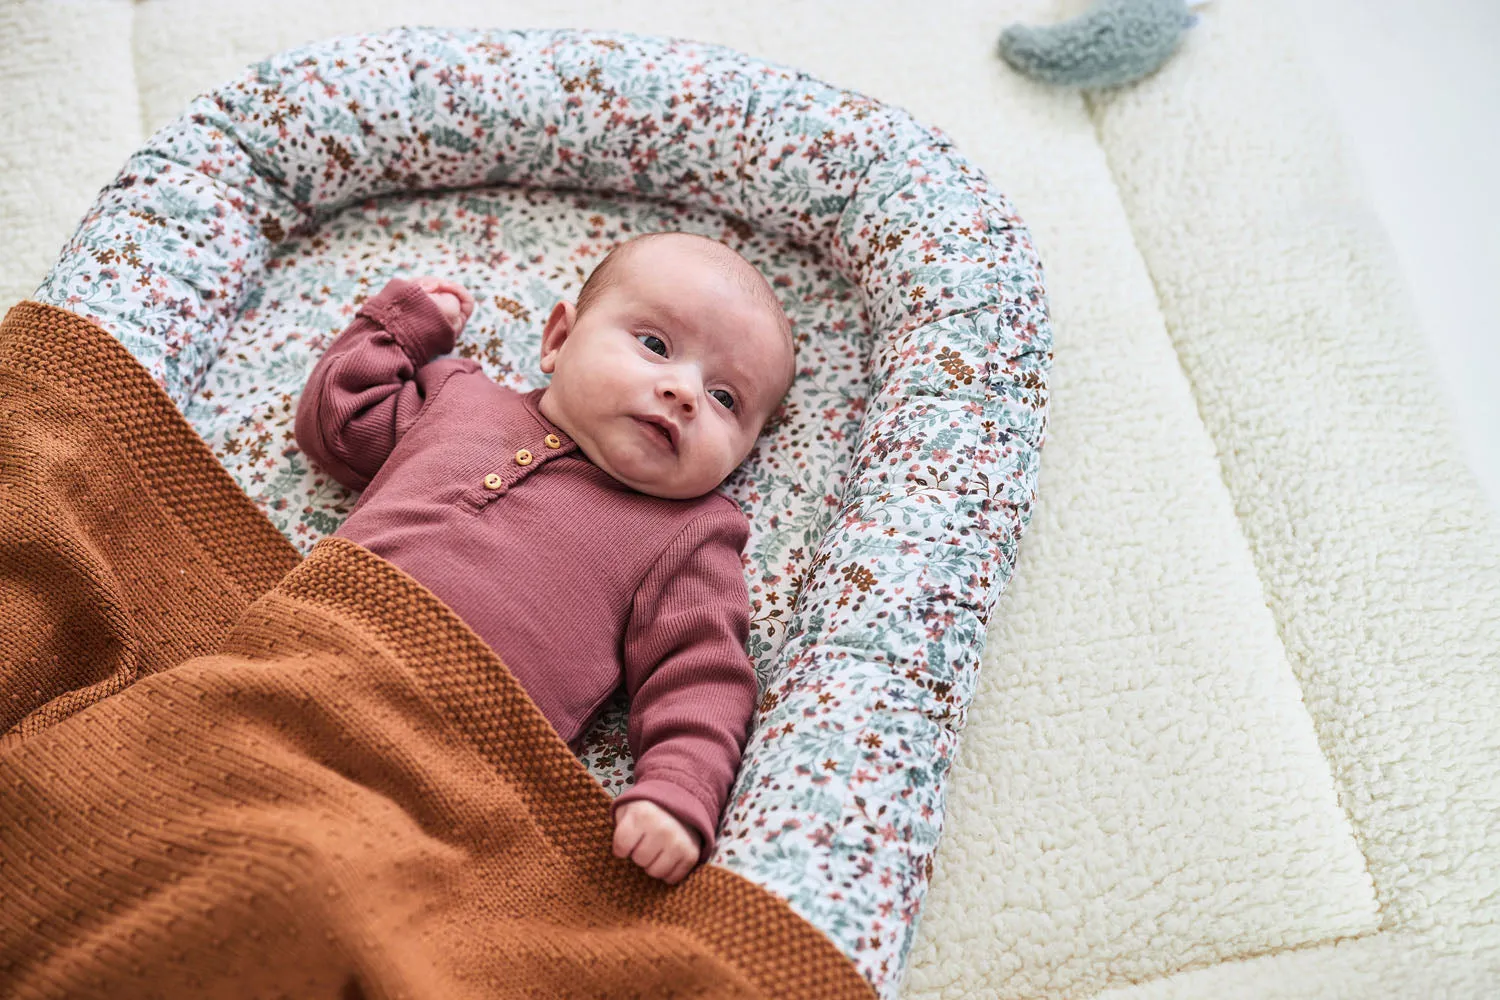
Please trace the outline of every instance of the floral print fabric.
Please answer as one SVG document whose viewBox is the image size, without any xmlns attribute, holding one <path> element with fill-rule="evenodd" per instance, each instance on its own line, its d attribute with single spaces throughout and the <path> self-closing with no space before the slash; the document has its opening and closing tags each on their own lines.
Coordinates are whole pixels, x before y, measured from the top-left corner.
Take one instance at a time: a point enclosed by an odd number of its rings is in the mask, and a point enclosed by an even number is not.
<svg viewBox="0 0 1500 1000">
<path fill-rule="evenodd" d="M 127 162 L 81 223 L 35 298 L 98 320 L 138 357 L 255 503 L 304 552 L 339 525 L 357 498 L 307 464 L 292 438 L 296 401 L 309 370 L 365 299 L 396 274 L 448 274 L 475 291 L 479 304 L 456 349 L 518 391 L 546 384 L 537 362 L 541 326 L 555 301 L 575 298 L 587 273 L 612 246 L 642 231 L 687 230 L 733 245 L 768 276 L 794 324 L 799 353 L 797 382 L 750 457 L 722 486 L 752 521 L 744 565 L 752 601 L 751 652 L 763 695 L 712 860 L 775 892 L 832 938 L 884 997 L 897 996 L 943 823 L 945 781 L 975 688 L 988 618 L 1014 567 L 1018 542 L 1031 516 L 1047 416 L 1051 339 L 1041 267 L 1028 232 L 1006 199 L 937 130 L 918 125 L 903 111 L 725 48 L 691 42 L 591 32 L 405 29 L 333 40 L 278 55 L 196 101 Z M 615 795 L 632 782 L 622 691 L 589 734 L 580 761 Z"/>
</svg>

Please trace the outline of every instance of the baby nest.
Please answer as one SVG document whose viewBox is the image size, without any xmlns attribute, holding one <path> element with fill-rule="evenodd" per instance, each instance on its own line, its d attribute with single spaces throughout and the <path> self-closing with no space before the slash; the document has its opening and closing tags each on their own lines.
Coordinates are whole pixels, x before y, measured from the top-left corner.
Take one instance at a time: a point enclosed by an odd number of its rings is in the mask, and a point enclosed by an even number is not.
<svg viewBox="0 0 1500 1000">
<path fill-rule="evenodd" d="M 767 275 L 793 323 L 800 358 L 795 384 L 746 462 L 721 486 L 751 520 L 744 565 L 753 608 L 749 648 L 763 693 L 711 860 L 776 893 L 835 942 L 883 996 L 896 996 L 943 825 L 945 782 L 976 684 L 988 617 L 1010 576 L 1035 497 L 1047 410 L 1051 339 L 1041 267 L 1027 230 L 1009 203 L 943 134 L 891 106 L 719 46 L 609 32 L 406 29 L 329 40 L 272 57 L 198 100 L 136 153 L 94 203 L 34 298 L 99 322 L 144 365 L 256 506 L 304 553 L 341 523 L 358 498 L 306 462 L 293 440 L 293 415 L 307 374 L 363 301 L 396 275 L 441 274 L 465 283 L 479 301 L 455 352 L 476 359 L 493 379 L 523 392 L 547 384 L 537 359 L 542 322 L 557 299 L 574 299 L 588 272 L 614 245 L 642 232 L 682 229 L 729 243 Z M 632 783 L 623 688 L 587 736 L 580 763 L 613 795 Z"/>
</svg>

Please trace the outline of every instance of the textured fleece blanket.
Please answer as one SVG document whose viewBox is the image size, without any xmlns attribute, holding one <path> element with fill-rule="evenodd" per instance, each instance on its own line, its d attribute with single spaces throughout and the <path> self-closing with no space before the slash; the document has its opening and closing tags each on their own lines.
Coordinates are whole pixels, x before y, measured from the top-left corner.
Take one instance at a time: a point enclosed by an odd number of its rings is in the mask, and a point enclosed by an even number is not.
<svg viewBox="0 0 1500 1000">
<path fill-rule="evenodd" d="M 873 997 L 873 990 L 831 942 L 769 892 L 725 869 L 707 864 L 672 888 L 612 855 L 608 800 L 495 654 L 434 595 L 390 564 L 345 539 L 326 538 L 304 560 L 238 489 L 166 397 L 121 345 L 87 320 L 37 303 L 18 304 L 0 326 L 0 994 L 14 996 L 668 997 Z"/>
</svg>

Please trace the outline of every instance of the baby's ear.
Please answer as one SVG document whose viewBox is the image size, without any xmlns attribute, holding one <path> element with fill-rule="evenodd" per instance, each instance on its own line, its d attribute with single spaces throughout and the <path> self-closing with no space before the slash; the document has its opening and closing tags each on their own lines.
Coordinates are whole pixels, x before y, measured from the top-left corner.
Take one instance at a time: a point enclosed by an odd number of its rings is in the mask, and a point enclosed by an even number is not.
<svg viewBox="0 0 1500 1000">
<path fill-rule="evenodd" d="M 554 370 L 556 357 L 576 321 L 576 307 L 572 302 L 559 301 L 552 310 L 544 327 L 540 350 L 540 368 L 545 373 L 550 373 Z"/>
</svg>

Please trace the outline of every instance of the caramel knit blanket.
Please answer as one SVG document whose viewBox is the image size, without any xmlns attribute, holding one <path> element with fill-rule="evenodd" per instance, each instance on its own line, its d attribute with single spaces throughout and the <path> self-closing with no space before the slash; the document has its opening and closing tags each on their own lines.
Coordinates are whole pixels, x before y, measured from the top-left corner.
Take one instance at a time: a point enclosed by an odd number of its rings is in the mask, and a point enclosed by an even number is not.
<svg viewBox="0 0 1500 1000">
<path fill-rule="evenodd" d="M 305 560 L 256 509 L 133 356 L 93 322 L 49 306 L 23 301 L 0 322 L 0 995 L 8 997 L 715 997 L 872 998 L 875 993 L 831 941 L 768 891 L 723 868 L 705 864 L 675 887 L 612 855 L 608 799 L 490 648 L 428 590 L 389 563 L 345 539 L 324 538 Z"/>
</svg>

